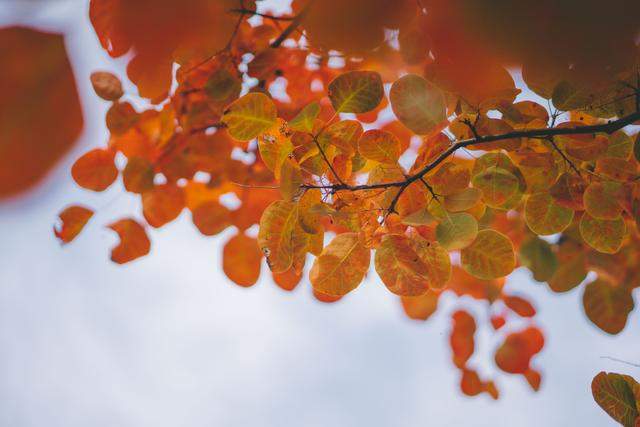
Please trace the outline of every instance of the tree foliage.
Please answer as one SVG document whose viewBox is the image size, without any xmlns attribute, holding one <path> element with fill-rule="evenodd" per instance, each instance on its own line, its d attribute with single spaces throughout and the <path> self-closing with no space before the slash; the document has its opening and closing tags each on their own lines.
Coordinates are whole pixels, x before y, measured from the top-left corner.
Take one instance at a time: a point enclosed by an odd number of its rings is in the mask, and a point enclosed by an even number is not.
<svg viewBox="0 0 640 427">
<path fill-rule="evenodd" d="M 358 287 L 373 266 L 382 284 L 400 300 L 409 318 L 425 320 L 437 310 L 439 296 L 446 291 L 476 299 L 492 321 L 495 365 L 505 373 L 520 375 L 537 391 L 542 376 L 530 363 L 544 345 L 544 335 L 534 322 L 536 310 L 526 297 L 505 291 L 505 277 L 521 266 L 556 293 L 576 289 L 592 271 L 598 278 L 584 285 L 584 311 L 595 326 L 612 335 L 622 331 L 634 306 L 632 292 L 640 283 L 640 191 L 638 170 L 640 143 L 631 125 L 640 122 L 639 52 L 636 40 L 640 3 L 612 0 L 604 7 L 596 0 L 578 2 L 399 0 L 294 0 L 291 14 L 275 15 L 252 0 L 139 0 L 90 0 L 90 18 L 101 44 L 114 58 L 129 54 L 127 74 L 149 106 L 137 111 L 116 76 L 101 70 L 90 79 L 98 96 L 111 103 L 105 120 L 110 133 L 107 144 L 80 157 L 71 170 L 77 184 L 91 191 L 103 191 L 121 176 L 126 190 L 139 196 L 146 224 L 123 218 L 110 226 L 122 239 L 111 255 L 117 263 L 129 262 L 149 252 L 148 228 L 161 228 L 188 209 L 199 232 L 210 237 L 232 226 L 235 231 L 223 249 L 223 272 L 241 287 L 257 282 L 263 257 L 277 286 L 291 291 L 307 273 L 317 299 L 333 303 Z M 470 361 L 475 349 L 476 315 L 460 309 L 452 315 L 451 348 L 464 394 L 499 396 L 494 379 L 481 378 Z M 74 207 L 64 210 L 57 234 L 64 243 L 73 240 L 92 215 L 86 208 Z M 621 382 L 607 377 L 593 386 L 597 401 L 616 419 L 630 420 L 631 408 L 620 408 L 599 390 Z M 523 97 L 508 67 L 520 68 L 523 84 L 536 94 Z M 231 208 L 223 202 L 226 194 L 234 194 L 241 203 Z M 113 161 L 118 152 L 128 160 L 121 171 Z"/>
</svg>

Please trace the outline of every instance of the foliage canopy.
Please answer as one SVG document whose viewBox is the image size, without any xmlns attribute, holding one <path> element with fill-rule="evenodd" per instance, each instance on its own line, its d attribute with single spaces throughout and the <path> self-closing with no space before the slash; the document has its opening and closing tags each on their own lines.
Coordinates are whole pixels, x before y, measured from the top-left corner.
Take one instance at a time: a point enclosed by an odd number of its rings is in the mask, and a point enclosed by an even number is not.
<svg viewBox="0 0 640 427">
<path fill-rule="evenodd" d="M 74 164 L 71 172 L 77 184 L 91 191 L 103 191 L 121 177 L 126 191 L 139 195 L 145 222 L 126 217 L 110 225 L 122 241 L 112 252 L 114 262 L 126 263 L 150 252 L 149 228 L 161 228 L 188 209 L 198 230 L 209 237 L 233 226 L 236 231 L 223 248 L 223 270 L 240 287 L 256 284 L 264 257 L 276 284 L 287 291 L 295 288 L 307 271 L 315 296 L 322 302 L 335 302 L 358 287 L 373 265 L 382 283 L 399 298 L 409 318 L 425 320 L 436 311 L 439 297 L 445 290 L 483 302 L 494 329 L 496 367 L 507 373 L 521 375 L 537 391 L 542 378 L 530 361 L 544 346 L 544 336 L 533 320 L 536 310 L 525 297 L 504 291 L 505 278 L 516 268 L 524 267 L 554 292 L 567 292 L 583 284 L 584 311 L 593 324 L 610 335 L 622 331 L 634 306 L 632 291 L 640 285 L 640 143 L 632 125 L 640 122 L 639 2 L 586 0 L 581 2 L 400 0 L 294 0 L 291 14 L 276 14 L 252 0 L 138 0 L 90 0 L 90 18 L 101 44 L 113 58 L 129 55 L 127 74 L 149 106 L 135 110 L 116 75 L 99 71 L 91 77 L 96 94 L 111 104 L 105 120 L 110 133 L 106 146 L 89 151 Z M 497 399 L 499 391 L 492 379 L 482 379 L 469 362 L 475 348 L 476 317 L 461 309 L 452 315 L 451 345 L 454 365 L 461 370 L 461 390 L 470 396 L 485 392 Z M 594 379 L 594 396 L 608 413 L 625 425 L 635 422 L 639 409 L 629 404 L 638 384 L 603 373 Z M 62 211 L 56 235 L 67 244 L 93 216 L 89 208 L 73 206 Z M 232 193 L 241 201 L 237 208 L 225 205 L 223 196 Z M 127 158 L 124 168 L 115 167 L 116 153 Z M 625 396 L 615 402 L 605 388 Z M 523 85 L 534 92 L 522 96 Z"/>
</svg>

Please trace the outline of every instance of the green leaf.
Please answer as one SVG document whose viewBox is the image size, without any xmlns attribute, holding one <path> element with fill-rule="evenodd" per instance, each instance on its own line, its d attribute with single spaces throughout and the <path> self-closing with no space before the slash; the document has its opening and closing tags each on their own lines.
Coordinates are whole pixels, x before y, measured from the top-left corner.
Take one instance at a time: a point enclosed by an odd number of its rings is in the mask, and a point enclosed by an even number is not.
<svg viewBox="0 0 640 427">
<path fill-rule="evenodd" d="M 320 112 L 320 105 L 316 100 L 306 106 L 289 122 L 289 126 L 292 130 L 302 132 L 312 132 L 314 127 L 314 123 L 318 116 Z"/>
<path fill-rule="evenodd" d="M 521 245 L 519 255 L 521 263 L 531 271 L 535 280 L 539 282 L 544 282 L 550 279 L 553 275 L 558 267 L 558 260 L 552 249 L 550 244 L 536 236 L 532 236 Z"/>
<path fill-rule="evenodd" d="M 328 90 L 328 94 L 336 113 L 365 113 L 374 110 L 380 103 L 384 94 L 384 90 L 381 77 L 377 72 L 367 71 L 352 71 L 343 74 L 334 79 L 329 85 Z"/>
<path fill-rule="evenodd" d="M 246 95 L 237 100 L 230 105 L 225 112 L 222 118 L 222 122 L 226 124 L 229 134 L 235 139 L 242 141 L 249 141 L 257 137 L 276 123 L 277 117 L 277 110 L 273 101 L 266 94 L 255 92 Z"/>
</svg>

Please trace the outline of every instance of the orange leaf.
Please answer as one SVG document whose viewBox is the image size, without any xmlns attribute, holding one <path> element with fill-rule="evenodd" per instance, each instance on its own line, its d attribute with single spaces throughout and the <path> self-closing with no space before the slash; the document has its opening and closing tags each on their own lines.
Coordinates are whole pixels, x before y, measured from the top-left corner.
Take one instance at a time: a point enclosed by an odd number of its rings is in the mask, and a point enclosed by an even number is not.
<svg viewBox="0 0 640 427">
<path fill-rule="evenodd" d="M 158 228 L 172 221 L 178 217 L 185 206 L 185 199 L 183 189 L 171 184 L 157 185 L 152 190 L 142 194 L 143 214 L 149 225 Z"/>
<path fill-rule="evenodd" d="M 93 211 L 87 208 L 80 206 L 69 206 L 58 215 L 62 224 L 59 228 L 54 226 L 54 234 L 61 241 L 62 245 L 73 241 L 93 215 Z"/>
<path fill-rule="evenodd" d="M 104 149 L 95 149 L 86 153 L 75 162 L 71 171 L 73 177 L 77 184 L 84 188 L 95 191 L 103 191 L 107 188 L 114 182 L 118 175 L 118 171 L 114 162 L 114 152 Z"/>
<path fill-rule="evenodd" d="M 132 261 L 149 253 L 150 249 L 150 242 L 144 228 L 139 223 L 132 219 L 123 219 L 107 226 L 118 234 L 121 242 L 111 250 L 111 260 L 116 263 L 123 264 Z"/>
<path fill-rule="evenodd" d="M 229 239 L 225 245 L 223 251 L 223 269 L 228 278 L 240 286 L 247 287 L 254 285 L 258 280 L 260 273 L 260 267 L 262 256 L 256 239 L 248 237 L 241 233 Z"/>
</svg>

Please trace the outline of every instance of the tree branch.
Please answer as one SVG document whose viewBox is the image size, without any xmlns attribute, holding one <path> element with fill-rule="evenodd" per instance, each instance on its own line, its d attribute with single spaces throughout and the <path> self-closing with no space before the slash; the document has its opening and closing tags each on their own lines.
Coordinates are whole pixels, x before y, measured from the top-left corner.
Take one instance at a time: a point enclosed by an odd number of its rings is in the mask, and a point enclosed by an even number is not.
<svg viewBox="0 0 640 427">
<path fill-rule="evenodd" d="M 561 135 L 571 135 L 605 133 L 610 134 L 640 120 L 640 110 L 629 115 L 603 124 L 565 128 L 546 128 L 514 131 L 498 135 L 479 136 L 453 143 L 449 148 L 429 164 L 417 172 L 408 176 L 402 181 L 376 184 L 348 185 L 343 183 L 332 185 L 316 185 L 306 184 L 301 187 L 305 189 L 325 189 L 333 192 L 342 191 L 359 191 L 377 189 L 400 188 L 389 209 L 395 209 L 395 205 L 406 188 L 423 177 L 460 149 L 473 145 L 477 145 L 515 138 L 541 138 L 546 139 Z"/>
<path fill-rule="evenodd" d="M 308 2 L 299 14 L 295 16 L 289 25 L 271 44 L 271 48 L 279 48 L 282 44 L 299 26 L 308 13 L 314 1 L 315 0 L 309 0 Z"/>
</svg>

